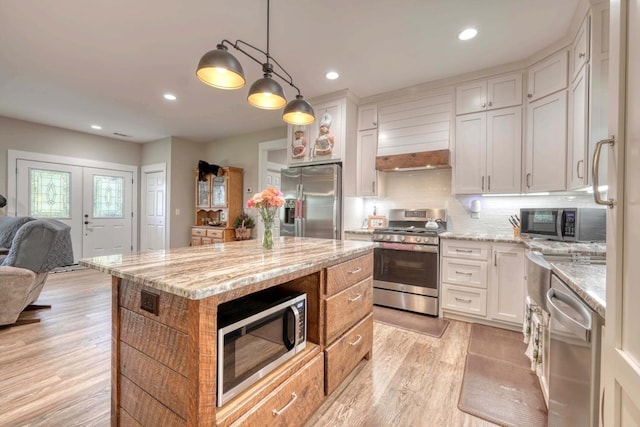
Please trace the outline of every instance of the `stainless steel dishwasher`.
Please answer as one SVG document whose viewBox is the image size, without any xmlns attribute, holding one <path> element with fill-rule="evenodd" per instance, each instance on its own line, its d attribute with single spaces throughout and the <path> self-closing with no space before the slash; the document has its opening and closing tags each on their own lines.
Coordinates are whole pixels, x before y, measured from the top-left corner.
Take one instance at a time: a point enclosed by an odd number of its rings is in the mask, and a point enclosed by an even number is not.
<svg viewBox="0 0 640 427">
<path fill-rule="evenodd" d="M 599 413 L 600 359 L 600 334 L 603 320 L 592 310 L 560 279 L 553 273 L 551 279 L 551 287 L 547 294 L 547 308 L 550 314 L 550 357 L 549 400 L 548 427 L 579 426 L 598 427 Z"/>
</svg>

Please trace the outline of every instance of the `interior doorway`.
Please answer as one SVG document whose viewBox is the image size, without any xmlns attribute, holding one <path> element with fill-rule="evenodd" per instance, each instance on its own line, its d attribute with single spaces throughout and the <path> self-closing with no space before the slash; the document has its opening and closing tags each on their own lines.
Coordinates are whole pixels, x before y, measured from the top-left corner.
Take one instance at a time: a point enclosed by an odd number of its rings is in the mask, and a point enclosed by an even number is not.
<svg viewBox="0 0 640 427">
<path fill-rule="evenodd" d="M 141 219 L 140 242 L 140 251 L 153 250 L 160 250 L 168 247 L 167 237 L 168 235 L 167 200 L 166 175 L 166 163 L 142 166 L 141 173 L 141 194 L 142 192 L 140 213 Z"/>
<path fill-rule="evenodd" d="M 257 192 L 268 186 L 274 187 L 280 189 L 281 175 L 280 171 L 287 167 L 286 162 L 286 139 L 281 139 L 270 141 L 259 143 L 259 179 Z M 257 238 L 261 240 L 264 233 L 264 228 L 260 218 L 255 218 L 256 222 L 256 232 Z M 274 224 L 273 233 L 274 237 L 279 237 L 280 229 L 280 219 Z M 278 213 L 282 216 L 282 211 Z"/>
</svg>

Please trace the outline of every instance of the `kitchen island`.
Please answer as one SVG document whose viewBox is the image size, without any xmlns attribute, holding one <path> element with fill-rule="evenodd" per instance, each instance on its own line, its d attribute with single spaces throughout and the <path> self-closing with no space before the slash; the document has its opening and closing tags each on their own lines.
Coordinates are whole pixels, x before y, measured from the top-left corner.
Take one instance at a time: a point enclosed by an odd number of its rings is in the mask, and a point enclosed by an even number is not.
<svg viewBox="0 0 640 427">
<path fill-rule="evenodd" d="M 215 426 L 268 424 L 273 425 L 302 425 L 362 359 L 370 357 L 373 337 L 372 298 L 373 244 L 366 242 L 281 237 L 275 241 L 273 250 L 264 250 L 259 241 L 253 240 L 125 255 L 114 255 L 81 260 L 80 264 L 112 275 L 112 314 L 111 425 Z M 216 350 L 218 305 L 275 286 L 307 293 L 307 345 L 305 349 L 221 407 L 216 407 Z"/>
</svg>

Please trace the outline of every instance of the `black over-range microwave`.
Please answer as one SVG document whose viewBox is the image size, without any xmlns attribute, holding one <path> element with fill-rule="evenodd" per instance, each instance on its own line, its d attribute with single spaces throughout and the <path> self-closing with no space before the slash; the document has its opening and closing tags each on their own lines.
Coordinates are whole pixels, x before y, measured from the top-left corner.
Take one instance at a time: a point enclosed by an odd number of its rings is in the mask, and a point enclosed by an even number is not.
<svg viewBox="0 0 640 427">
<path fill-rule="evenodd" d="M 285 290 L 276 287 L 255 293 L 220 305 L 218 309 L 217 362 L 217 406 L 221 406 L 306 347 L 306 293 Z"/>
<path fill-rule="evenodd" d="M 606 209 L 594 208 L 533 208 L 520 210 L 521 226 L 521 233 L 527 234 L 531 237 L 537 237 L 555 240 L 573 242 L 593 242 L 606 241 Z"/>
</svg>

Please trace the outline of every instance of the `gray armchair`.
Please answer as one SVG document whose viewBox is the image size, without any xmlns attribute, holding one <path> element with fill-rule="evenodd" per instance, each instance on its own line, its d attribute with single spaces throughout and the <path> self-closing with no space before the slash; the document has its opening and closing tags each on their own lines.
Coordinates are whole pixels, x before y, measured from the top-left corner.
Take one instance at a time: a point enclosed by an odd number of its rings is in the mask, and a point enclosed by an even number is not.
<svg viewBox="0 0 640 427">
<path fill-rule="evenodd" d="M 57 220 L 50 220 L 38 219 L 25 222 L 17 231 L 12 241 L 7 255 L 1 260 L 0 267 L 0 326 L 37 322 L 37 319 L 20 321 L 18 317 L 23 310 L 29 309 L 31 304 L 37 300 L 43 287 L 48 274 L 54 268 L 73 264 L 73 255 L 70 232 L 70 227 Z M 51 306 L 35 306 L 35 308 L 43 308 Z"/>
</svg>

